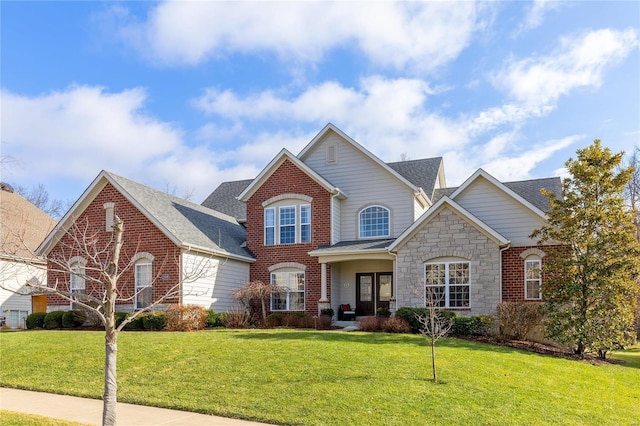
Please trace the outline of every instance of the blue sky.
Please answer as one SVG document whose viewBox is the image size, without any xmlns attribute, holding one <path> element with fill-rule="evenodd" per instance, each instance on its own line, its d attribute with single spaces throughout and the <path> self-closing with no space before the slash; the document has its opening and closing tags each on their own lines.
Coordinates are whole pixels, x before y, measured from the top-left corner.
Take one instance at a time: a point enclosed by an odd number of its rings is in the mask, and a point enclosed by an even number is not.
<svg viewBox="0 0 640 426">
<path fill-rule="evenodd" d="M 43 183 L 54 198 L 75 200 L 102 168 L 199 203 L 221 182 L 254 177 L 284 147 L 296 154 L 330 121 L 385 161 L 443 156 L 448 186 L 458 186 L 479 167 L 504 181 L 561 175 L 564 162 L 597 138 L 614 151 L 630 151 L 640 144 L 640 2 L 519 2 L 430 2 L 408 3 L 376 2 L 32 2 L 0 1 L 1 148 L 3 181 L 28 187 Z"/>
</svg>

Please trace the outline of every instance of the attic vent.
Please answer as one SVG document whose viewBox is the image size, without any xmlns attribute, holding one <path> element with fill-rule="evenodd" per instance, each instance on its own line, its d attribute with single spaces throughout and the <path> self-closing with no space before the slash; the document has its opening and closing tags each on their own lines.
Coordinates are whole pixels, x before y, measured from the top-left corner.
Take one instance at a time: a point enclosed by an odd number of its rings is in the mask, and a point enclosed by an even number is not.
<svg viewBox="0 0 640 426">
<path fill-rule="evenodd" d="M 326 150 L 326 163 L 328 164 L 332 164 L 337 163 L 337 144 L 333 144 L 327 145 Z"/>
<path fill-rule="evenodd" d="M 115 203 L 111 202 L 110 203 L 106 203 L 104 204 L 105 214 L 105 229 L 108 233 L 109 232 L 113 231 L 114 221 L 114 204 Z"/>
</svg>

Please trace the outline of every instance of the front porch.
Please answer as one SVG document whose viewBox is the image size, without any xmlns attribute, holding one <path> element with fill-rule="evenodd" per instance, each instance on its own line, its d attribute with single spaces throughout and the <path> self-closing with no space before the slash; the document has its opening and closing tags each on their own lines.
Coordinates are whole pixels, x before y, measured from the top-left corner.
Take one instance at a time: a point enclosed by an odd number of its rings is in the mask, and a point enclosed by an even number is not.
<svg viewBox="0 0 640 426">
<path fill-rule="evenodd" d="M 322 297 L 319 303 L 319 309 L 332 308 L 336 314 L 335 318 L 339 322 L 352 323 L 339 317 L 340 306 L 348 304 L 357 317 L 375 316 L 380 308 L 395 312 L 395 284 L 394 280 L 395 258 L 386 248 L 395 240 L 389 239 L 376 240 L 345 242 L 329 247 L 318 249 L 308 253 L 312 256 L 316 256 L 324 271 L 330 268 L 330 283 L 326 282 L 327 276 L 326 272 L 322 274 Z"/>
</svg>

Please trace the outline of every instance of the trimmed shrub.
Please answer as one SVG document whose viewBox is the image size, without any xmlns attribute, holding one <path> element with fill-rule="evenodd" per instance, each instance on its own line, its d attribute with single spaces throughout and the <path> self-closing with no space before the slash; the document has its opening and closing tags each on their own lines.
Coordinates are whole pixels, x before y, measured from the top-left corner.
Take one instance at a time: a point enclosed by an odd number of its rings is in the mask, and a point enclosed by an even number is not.
<svg viewBox="0 0 640 426">
<path fill-rule="evenodd" d="M 529 332 L 542 323 L 544 316 L 543 307 L 541 303 L 535 302 L 503 302 L 497 305 L 496 314 L 499 330 L 499 336 L 503 338 L 519 340 L 524 340 Z"/>
<path fill-rule="evenodd" d="M 54 311 L 47 313 L 44 319 L 44 327 L 47 329 L 58 329 L 62 328 L 62 318 L 65 312 L 66 311 Z"/>
<path fill-rule="evenodd" d="M 453 325 L 450 334 L 458 336 L 485 335 L 489 333 L 493 325 L 494 317 L 486 315 L 469 316 L 457 315 L 454 311 L 439 310 L 438 314 L 453 321 Z M 403 307 L 396 311 L 395 317 L 405 320 L 409 325 L 412 333 L 420 333 L 421 325 L 417 319 L 419 315 L 429 316 L 429 308 L 424 307 L 416 308 Z"/>
<path fill-rule="evenodd" d="M 26 319 L 26 325 L 27 329 L 31 329 L 44 328 L 44 321 L 47 314 L 46 312 L 38 312 L 30 314 L 29 314 Z"/>
<path fill-rule="evenodd" d="M 282 325 L 286 327 L 297 328 L 305 328 L 309 327 L 307 322 L 306 317 L 304 312 L 289 312 L 284 314 Z"/>
<path fill-rule="evenodd" d="M 397 310 L 394 316 L 405 320 L 409 325 L 412 333 L 420 333 L 421 325 L 417 319 L 421 315 L 429 316 L 429 309 L 425 307 L 417 308 L 406 307 L 402 307 Z"/>
<path fill-rule="evenodd" d="M 206 323 L 206 327 L 223 327 L 222 320 L 221 322 L 220 314 L 214 312 L 214 311 L 210 309 L 208 310 L 207 311 L 207 318 L 205 322 Z"/>
<path fill-rule="evenodd" d="M 389 317 L 391 318 L 386 318 L 381 321 L 380 327 L 383 332 L 394 333 L 411 333 L 411 328 L 409 324 L 405 319 L 397 317 Z"/>
<path fill-rule="evenodd" d="M 144 314 L 141 314 L 134 319 L 123 327 L 123 330 L 129 330 L 127 331 L 136 330 L 144 330 L 143 317 Z M 125 315 L 128 317 L 132 315 L 132 313 L 130 313 Z"/>
<path fill-rule="evenodd" d="M 251 324 L 251 315 L 236 307 L 233 307 L 230 312 L 225 312 L 220 314 L 220 318 L 223 325 L 227 328 L 249 328 Z"/>
<path fill-rule="evenodd" d="M 376 317 L 365 317 L 360 321 L 359 328 L 361 331 L 370 332 L 376 332 L 381 330 L 381 319 Z"/>
<path fill-rule="evenodd" d="M 279 312 L 275 312 L 270 314 L 267 316 L 267 322 L 266 326 L 269 327 L 279 327 L 283 325 L 283 321 L 285 316 L 284 313 Z"/>
<path fill-rule="evenodd" d="M 85 311 L 81 310 L 72 310 L 64 312 L 62 316 L 62 328 L 76 328 L 82 326 L 87 319 L 87 315 Z"/>
<path fill-rule="evenodd" d="M 125 312 L 115 312 L 114 317 L 115 315 L 115 322 L 117 328 L 124 320 L 129 314 Z"/>
<path fill-rule="evenodd" d="M 166 325 L 166 316 L 165 312 L 161 311 L 152 311 L 141 315 L 144 330 L 155 331 L 163 330 Z"/>
<path fill-rule="evenodd" d="M 166 329 L 172 331 L 194 331 L 202 329 L 205 327 L 208 315 L 207 311 L 204 307 L 197 305 L 170 305 L 166 312 Z"/>
</svg>

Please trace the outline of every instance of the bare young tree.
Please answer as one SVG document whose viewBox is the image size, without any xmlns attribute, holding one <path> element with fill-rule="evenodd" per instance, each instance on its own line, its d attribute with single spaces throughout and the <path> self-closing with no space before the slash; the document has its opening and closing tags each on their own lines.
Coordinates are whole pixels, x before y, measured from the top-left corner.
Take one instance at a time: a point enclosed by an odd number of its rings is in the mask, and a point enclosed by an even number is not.
<svg viewBox="0 0 640 426">
<path fill-rule="evenodd" d="M 62 217 L 71 203 L 69 202 L 66 203 L 59 199 L 54 199 L 50 197 L 48 192 L 43 184 L 35 185 L 30 189 L 20 185 L 15 186 L 14 190 L 28 201 L 50 216 L 58 220 Z"/>
<path fill-rule="evenodd" d="M 42 276 L 48 273 L 48 282 L 43 279 L 33 279 L 20 289 L 4 288 L 18 294 L 45 294 L 61 298 L 97 317 L 104 327 L 105 333 L 105 352 L 103 406 L 102 425 L 115 425 L 117 417 L 117 342 L 119 332 L 128 324 L 145 312 L 155 309 L 160 305 L 174 301 L 184 290 L 184 285 L 213 272 L 208 258 L 190 265 L 188 271 L 181 271 L 179 280 L 167 285 L 162 278 L 166 271 L 176 271 L 180 262 L 175 254 L 169 253 L 161 260 L 156 273 L 151 282 L 152 287 L 162 283 L 162 291 L 149 305 L 134 312 L 123 320 L 120 324 L 116 324 L 116 303 L 131 303 L 142 293 L 143 289 L 127 290 L 118 284 L 123 275 L 135 267 L 135 260 L 133 256 L 122 257 L 124 228 L 122 220 L 116 215 L 114 219 L 113 232 L 108 240 L 101 239 L 89 222 L 80 223 L 74 220 L 64 237 L 58 244 L 58 249 L 32 263 L 33 268 L 39 268 Z M 88 260 L 80 269 L 69 261 L 75 257 L 81 257 Z M 82 282 L 84 289 L 79 290 L 71 286 L 71 280 Z M 42 260 L 46 261 L 48 266 L 42 267 Z"/>
<path fill-rule="evenodd" d="M 640 148 L 636 146 L 633 152 L 628 159 L 627 166 L 633 168 L 631 176 L 625 188 L 625 197 L 627 200 L 629 207 L 634 213 L 634 224 L 636 228 L 636 237 L 640 242 Z"/>
<path fill-rule="evenodd" d="M 251 303 L 255 301 L 259 301 L 261 306 L 261 311 L 263 323 L 266 327 L 267 319 L 267 303 L 270 299 L 272 292 L 282 290 L 280 287 L 270 284 L 266 284 L 261 281 L 252 281 L 245 284 L 238 289 L 232 292 L 232 297 L 239 301 L 248 312 L 251 313 Z"/>
<path fill-rule="evenodd" d="M 420 315 L 416 316 L 418 321 L 421 325 L 420 332 L 427 338 L 430 343 L 431 349 L 431 355 L 433 379 L 434 383 L 438 383 L 436 363 L 436 353 L 435 349 L 436 343 L 440 338 L 446 336 L 453 326 L 453 320 L 444 316 L 441 311 L 441 307 L 444 294 L 431 287 L 427 287 L 426 292 L 426 300 L 427 314 Z"/>
</svg>

